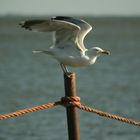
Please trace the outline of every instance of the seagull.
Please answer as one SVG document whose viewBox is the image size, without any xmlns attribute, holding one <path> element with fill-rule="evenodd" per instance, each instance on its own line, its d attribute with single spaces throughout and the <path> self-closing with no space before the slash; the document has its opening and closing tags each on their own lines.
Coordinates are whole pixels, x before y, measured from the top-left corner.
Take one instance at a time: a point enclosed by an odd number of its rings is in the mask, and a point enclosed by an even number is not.
<svg viewBox="0 0 140 140">
<path fill-rule="evenodd" d="M 28 30 L 38 32 L 52 32 L 53 36 L 53 43 L 48 50 L 36 50 L 32 52 L 35 53 L 43 53 L 47 54 L 58 61 L 64 73 L 69 73 L 67 66 L 76 67 L 86 67 L 86 66 L 94 64 L 99 56 L 103 54 L 110 55 L 110 52 L 102 49 L 98 47 L 93 47 L 89 49 L 87 49 L 84 45 L 84 39 L 87 34 L 92 30 L 92 26 L 84 20 L 71 17 L 60 16 L 56 16 L 51 18 L 47 20 L 30 20 L 24 21 L 20 23 L 20 26 Z"/>
</svg>

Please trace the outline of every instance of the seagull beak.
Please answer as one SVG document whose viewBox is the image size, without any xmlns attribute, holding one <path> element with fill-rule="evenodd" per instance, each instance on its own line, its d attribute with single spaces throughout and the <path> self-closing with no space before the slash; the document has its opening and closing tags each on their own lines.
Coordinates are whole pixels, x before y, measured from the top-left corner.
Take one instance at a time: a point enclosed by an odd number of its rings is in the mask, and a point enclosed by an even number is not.
<svg viewBox="0 0 140 140">
<path fill-rule="evenodd" d="M 110 51 L 105 51 L 104 49 L 101 53 L 103 54 L 110 55 Z"/>
</svg>

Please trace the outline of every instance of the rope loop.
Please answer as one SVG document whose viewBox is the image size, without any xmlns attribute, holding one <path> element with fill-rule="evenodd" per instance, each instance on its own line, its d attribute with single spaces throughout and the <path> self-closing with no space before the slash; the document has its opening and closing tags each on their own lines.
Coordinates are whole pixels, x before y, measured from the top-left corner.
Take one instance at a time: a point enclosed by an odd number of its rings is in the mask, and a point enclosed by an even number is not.
<svg viewBox="0 0 140 140">
<path fill-rule="evenodd" d="M 65 107 L 74 106 L 80 105 L 80 97 L 76 96 L 68 96 L 70 97 L 66 96 L 64 97 L 62 97 L 61 100 L 62 105 L 67 106 Z"/>
</svg>

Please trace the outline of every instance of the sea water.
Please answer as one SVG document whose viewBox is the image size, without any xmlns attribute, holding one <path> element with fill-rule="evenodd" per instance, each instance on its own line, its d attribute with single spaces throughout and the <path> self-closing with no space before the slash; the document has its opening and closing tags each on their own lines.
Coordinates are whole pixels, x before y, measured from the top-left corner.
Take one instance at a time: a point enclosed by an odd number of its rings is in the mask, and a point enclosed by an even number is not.
<svg viewBox="0 0 140 140">
<path fill-rule="evenodd" d="M 93 29 L 87 36 L 85 40 L 85 45 L 88 48 L 95 46 L 101 47 L 106 50 L 110 50 L 111 54 L 110 56 L 102 56 L 98 59 L 96 64 L 88 67 L 79 69 L 77 68 L 68 68 L 72 71 L 76 72 L 77 84 L 77 95 L 81 97 L 81 103 L 104 111 L 130 118 L 140 121 L 140 40 L 140 18 L 110 17 L 97 18 L 93 17 L 81 17 L 92 25 Z M 32 32 L 23 29 L 17 24 L 23 20 L 34 19 L 33 17 L 16 17 L 4 16 L 0 18 L 0 114 L 9 113 L 21 109 L 59 100 L 64 94 L 64 84 L 62 71 L 57 61 L 53 60 L 44 54 L 33 54 L 32 51 L 36 49 L 46 49 L 52 44 L 51 35 L 52 34 Z M 65 140 L 68 138 L 67 133 L 67 128 L 65 108 L 63 107 L 56 107 L 54 108 L 24 115 L 20 117 L 11 118 L 6 120 L 0 121 L 0 140 L 59 140 L 57 139 Z M 130 140 L 140 140 L 140 129 L 139 127 L 98 116 L 98 115 L 78 110 L 81 136 L 81 140 Z"/>
</svg>

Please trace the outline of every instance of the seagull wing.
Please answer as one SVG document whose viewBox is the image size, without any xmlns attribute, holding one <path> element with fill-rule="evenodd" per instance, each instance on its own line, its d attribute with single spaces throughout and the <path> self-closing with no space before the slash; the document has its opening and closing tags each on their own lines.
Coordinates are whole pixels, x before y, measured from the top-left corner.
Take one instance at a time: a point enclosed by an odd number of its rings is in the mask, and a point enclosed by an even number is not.
<svg viewBox="0 0 140 140">
<path fill-rule="evenodd" d="M 52 26 L 51 28 L 50 21 L 48 20 L 26 20 L 28 21 L 24 21 L 19 24 L 20 25 L 22 25 L 20 26 L 28 30 L 40 32 L 49 32 L 53 31 Z"/>
<path fill-rule="evenodd" d="M 78 26 L 80 26 L 81 29 L 78 35 L 78 39 L 77 42 L 79 45 L 80 46 L 84 49 L 85 49 L 84 44 L 84 39 L 87 34 L 92 30 L 92 26 L 83 20 L 80 20 Z M 86 50 L 87 50 L 87 49 L 86 48 Z"/>
<path fill-rule="evenodd" d="M 55 27 L 56 25 L 56 29 L 54 33 L 53 34 L 53 38 L 56 46 L 60 46 L 60 48 L 62 44 L 63 46 L 63 47 L 67 44 L 69 44 L 69 42 L 73 42 L 72 43 L 76 41 L 77 36 L 80 30 L 80 27 L 75 24 L 64 20 L 60 20 L 56 18 L 52 18 L 51 20 L 54 24 Z"/>
<path fill-rule="evenodd" d="M 59 20 L 71 23 L 72 24 L 74 24 L 80 28 L 80 29 L 77 35 L 77 44 L 80 50 L 84 51 L 87 50 L 84 45 L 84 39 L 87 34 L 92 30 L 92 26 L 83 20 L 79 19 L 71 18 L 73 17 L 67 17 L 59 16 L 54 18 L 56 19 L 54 20 Z"/>
<path fill-rule="evenodd" d="M 66 44 L 71 41 L 74 42 L 75 42 L 76 39 L 79 31 L 80 29 L 80 27 L 73 23 L 67 21 L 55 19 L 56 18 L 52 18 L 49 20 L 31 20 L 25 21 L 20 23 L 21 27 L 22 27 L 29 30 L 33 31 L 44 32 L 53 32 L 54 34 L 54 40 L 55 46 L 60 46 L 60 44 Z"/>
</svg>

